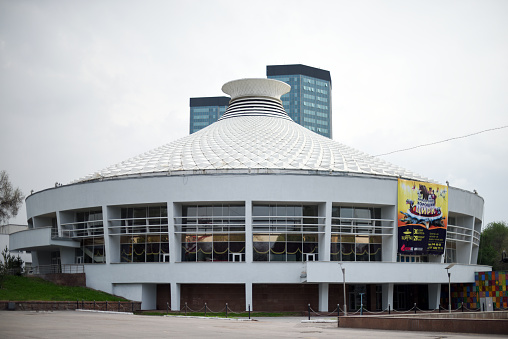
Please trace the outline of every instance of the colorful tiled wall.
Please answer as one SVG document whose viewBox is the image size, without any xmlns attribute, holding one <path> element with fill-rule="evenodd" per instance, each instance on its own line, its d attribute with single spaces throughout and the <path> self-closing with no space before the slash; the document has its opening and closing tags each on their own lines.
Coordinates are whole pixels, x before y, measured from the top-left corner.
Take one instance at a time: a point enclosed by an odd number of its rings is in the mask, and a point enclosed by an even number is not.
<svg viewBox="0 0 508 339">
<path fill-rule="evenodd" d="M 465 307 L 472 309 L 476 309 L 480 307 L 480 302 L 479 298 L 491 297 L 494 305 L 496 309 L 503 308 L 508 308 L 508 272 L 502 271 L 490 272 L 475 272 L 475 284 L 452 284 L 452 309 L 460 307 L 463 302 Z M 447 306 L 447 285 L 442 291 L 442 304 Z"/>
</svg>

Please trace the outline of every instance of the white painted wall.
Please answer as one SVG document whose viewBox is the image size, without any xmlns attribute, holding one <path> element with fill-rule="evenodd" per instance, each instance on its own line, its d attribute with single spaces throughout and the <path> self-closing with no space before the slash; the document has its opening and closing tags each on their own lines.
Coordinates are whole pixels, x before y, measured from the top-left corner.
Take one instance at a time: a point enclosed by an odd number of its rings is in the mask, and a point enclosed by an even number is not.
<svg viewBox="0 0 508 339">
<path fill-rule="evenodd" d="M 246 239 L 251 239 L 251 206 L 256 203 L 277 202 L 319 203 L 320 215 L 327 215 L 325 230 L 330 233 L 331 205 L 336 204 L 382 206 L 382 218 L 396 220 L 397 180 L 393 178 L 343 175 L 250 174 L 217 174 L 207 175 L 141 177 L 75 184 L 50 189 L 30 195 L 26 201 L 28 218 L 35 220 L 34 228 L 45 224 L 48 218 L 39 217 L 44 215 L 58 215 L 58 226 L 68 218 L 70 210 L 101 207 L 105 218 L 118 217 L 118 208 L 114 206 L 152 203 L 167 204 L 168 210 L 171 263 L 119 263 L 118 244 L 105 230 L 108 264 L 86 264 L 85 270 L 89 287 L 120 295 L 133 300 L 141 300 L 143 309 L 155 307 L 156 283 L 171 283 L 172 309 L 179 309 L 179 284 L 202 283 L 246 283 L 246 292 L 252 291 L 252 283 L 300 283 L 304 281 L 300 276 L 306 271 L 308 283 L 321 283 L 321 291 L 329 283 L 343 282 L 337 262 L 329 262 L 329 233 L 320 237 L 320 262 L 299 263 L 289 262 L 252 262 L 252 245 L 246 242 L 246 262 L 242 263 L 184 263 L 180 262 L 180 245 L 174 234 L 173 216 L 178 216 L 180 203 L 241 202 L 246 204 Z M 440 257 L 437 263 L 396 263 L 396 226 L 392 235 L 383 239 L 383 262 L 345 262 L 347 283 L 375 283 L 392 288 L 383 288 L 383 304 L 393 300 L 393 283 L 441 284 L 449 282 Z M 476 194 L 449 187 L 449 211 L 481 221 L 483 214 L 483 199 Z M 59 246 L 69 248 L 76 246 L 77 242 L 70 241 L 58 243 L 51 239 L 51 229 L 46 228 L 30 230 L 10 241 L 16 247 Z M 474 271 L 489 271 L 491 267 L 470 265 L 456 265 L 452 270 L 452 282 L 474 282 Z M 465 264 L 476 261 L 469 258 L 477 253 L 474 246 L 465 246 L 457 256 Z M 72 251 L 61 251 L 62 262 L 67 262 Z M 325 301 L 323 291 L 319 297 L 324 306 Z M 246 305 L 251 297 L 247 294 Z"/>
</svg>

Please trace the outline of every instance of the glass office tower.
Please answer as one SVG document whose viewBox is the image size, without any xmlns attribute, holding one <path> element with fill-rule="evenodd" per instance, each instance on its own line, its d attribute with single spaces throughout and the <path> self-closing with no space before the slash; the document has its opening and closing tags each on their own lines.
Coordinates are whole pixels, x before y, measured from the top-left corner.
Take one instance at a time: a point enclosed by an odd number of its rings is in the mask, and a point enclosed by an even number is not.
<svg viewBox="0 0 508 339">
<path fill-rule="evenodd" d="M 215 122 L 223 115 L 229 105 L 230 97 L 221 96 L 219 97 L 206 97 L 190 98 L 190 134 L 191 134 Z"/>
<path fill-rule="evenodd" d="M 283 95 L 281 98 L 285 110 L 295 122 L 319 134 L 329 138 L 332 137 L 331 91 L 331 77 L 329 71 L 300 64 L 292 65 L 271 65 L 267 66 L 266 73 L 268 78 L 282 81 L 290 85 L 291 89 L 290 93 Z"/>
</svg>

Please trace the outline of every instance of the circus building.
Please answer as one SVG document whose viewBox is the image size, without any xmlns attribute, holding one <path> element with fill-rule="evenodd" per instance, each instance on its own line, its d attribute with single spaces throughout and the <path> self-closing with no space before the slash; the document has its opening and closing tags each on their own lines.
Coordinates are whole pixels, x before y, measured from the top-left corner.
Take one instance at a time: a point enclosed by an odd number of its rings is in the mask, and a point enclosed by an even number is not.
<svg viewBox="0 0 508 339">
<path fill-rule="evenodd" d="M 340 304 L 351 310 L 359 309 L 361 302 L 368 310 L 409 309 L 416 303 L 420 309 L 435 309 L 443 302 L 441 296 L 448 284 L 448 270 L 453 284 L 475 283 L 475 272 L 490 271 L 490 267 L 476 265 L 484 202 L 476 193 L 444 185 L 317 134 L 295 123 L 284 110 L 280 97 L 290 91 L 290 85 L 269 79 L 242 79 L 226 83 L 221 89 L 232 98 L 227 110 L 218 121 L 195 133 L 67 184 L 33 193 L 26 200 L 29 229 L 11 235 L 11 249 L 32 251 L 33 267 L 58 266 L 60 273 L 79 264 L 85 272 L 87 286 L 142 302 L 142 309 L 166 308 L 167 302 L 174 311 L 187 306 L 197 310 L 206 302 L 209 308 L 221 308 L 226 302 L 233 311 L 301 311 L 310 303 L 315 310 L 332 311 Z"/>
</svg>

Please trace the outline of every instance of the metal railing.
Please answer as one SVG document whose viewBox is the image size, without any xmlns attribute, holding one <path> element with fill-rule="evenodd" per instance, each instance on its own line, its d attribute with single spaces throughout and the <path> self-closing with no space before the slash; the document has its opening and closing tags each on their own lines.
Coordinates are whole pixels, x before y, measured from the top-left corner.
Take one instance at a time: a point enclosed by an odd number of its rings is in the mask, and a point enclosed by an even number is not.
<svg viewBox="0 0 508 339">
<path fill-rule="evenodd" d="M 84 273 L 84 264 L 56 264 L 54 265 L 45 265 L 35 266 L 27 269 L 27 274 L 40 275 L 45 274 L 49 274 L 60 273 L 69 274 Z"/>
</svg>

